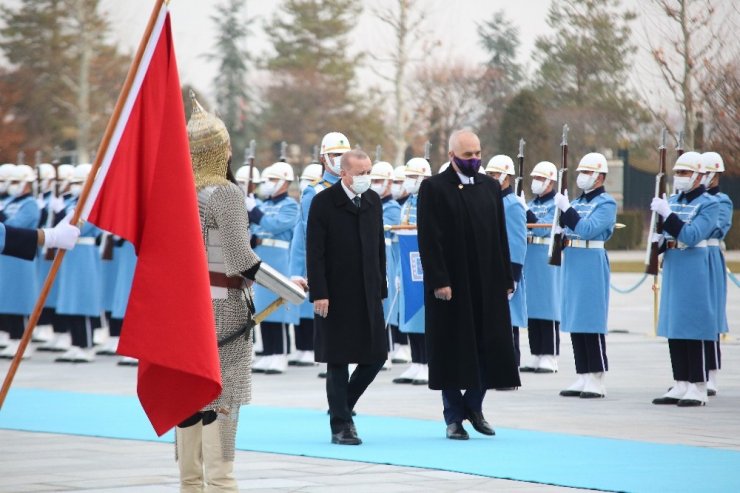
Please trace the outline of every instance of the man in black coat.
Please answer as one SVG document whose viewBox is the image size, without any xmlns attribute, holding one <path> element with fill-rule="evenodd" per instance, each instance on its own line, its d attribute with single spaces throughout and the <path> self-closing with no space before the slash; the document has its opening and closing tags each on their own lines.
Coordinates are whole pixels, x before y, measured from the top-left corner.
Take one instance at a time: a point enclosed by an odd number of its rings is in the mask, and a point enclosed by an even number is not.
<svg viewBox="0 0 740 493">
<path fill-rule="evenodd" d="M 308 283 L 315 313 L 315 360 L 327 363 L 327 377 L 326 386 L 333 443 L 348 445 L 360 444 L 352 418 L 352 410 L 362 394 L 378 373 L 387 357 L 387 342 L 384 327 L 382 300 L 387 297 L 385 249 L 381 200 L 375 192 L 369 191 L 371 164 L 370 158 L 363 151 L 355 150 L 344 153 L 341 160 L 341 180 L 315 197 L 311 204 L 308 217 L 306 246 Z M 350 379 L 348 369 L 350 362 L 357 366 Z"/>
<path fill-rule="evenodd" d="M 462 426 L 463 419 L 468 419 L 476 430 L 489 436 L 495 433 L 482 414 L 482 402 L 487 389 L 520 387 L 507 295 L 511 295 L 515 287 L 511 269 L 501 190 L 497 181 L 479 173 L 481 149 L 478 137 L 470 131 L 460 130 L 451 135 L 449 145 L 450 168 L 424 181 L 419 191 L 418 222 L 419 249 L 424 273 L 426 329 L 430 389 L 441 389 L 448 439 L 468 439 L 468 434 Z"/>
</svg>

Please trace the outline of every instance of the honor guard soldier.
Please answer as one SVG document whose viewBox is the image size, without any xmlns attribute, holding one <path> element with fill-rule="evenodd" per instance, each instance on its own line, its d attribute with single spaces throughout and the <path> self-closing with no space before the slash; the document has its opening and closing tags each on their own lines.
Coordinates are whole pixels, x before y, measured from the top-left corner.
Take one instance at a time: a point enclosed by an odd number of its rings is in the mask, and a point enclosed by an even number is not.
<svg viewBox="0 0 740 493">
<path fill-rule="evenodd" d="M 407 333 L 411 355 L 411 366 L 392 382 L 401 384 L 410 383 L 416 385 L 426 385 L 428 381 L 428 364 L 425 337 L 424 339 L 425 326 L 423 317 L 405 321 L 405 303 L 403 286 L 401 284 L 399 296 L 399 329 L 401 333 Z M 432 175 L 429 163 L 425 158 L 412 158 L 407 162 L 405 170 L 405 179 L 403 186 L 408 195 L 408 199 L 404 203 L 401 209 L 401 225 L 417 225 L 417 207 L 419 199 L 419 190 L 423 181 Z M 400 278 L 401 274 L 401 260 L 400 248 L 396 242 L 397 252 L 396 256 L 399 260 L 396 270 L 396 276 Z"/>
<path fill-rule="evenodd" d="M 239 167 L 235 174 L 235 180 L 244 193 L 245 197 L 252 195 L 253 196 L 257 187 L 262 183 L 262 180 L 258 169 L 249 165 Z M 249 180 L 249 175 L 250 167 L 252 170 L 251 180 Z"/>
<path fill-rule="evenodd" d="M 54 192 L 56 184 L 56 170 L 54 166 L 48 163 L 42 163 L 37 166 L 38 180 L 39 187 L 37 199 L 37 204 L 41 212 L 38 228 L 49 228 L 53 226 L 54 214 L 51 209 L 51 201 L 55 196 Z M 48 295 L 46 302 L 33 335 L 32 342 L 48 342 L 53 336 L 52 326 L 54 313 L 53 304 Z M 38 287 L 42 286 L 47 276 L 51 266 L 51 257 L 47 258 L 43 251 L 38 255 L 37 262 L 37 269 Z"/>
<path fill-rule="evenodd" d="M 56 305 L 57 320 L 71 335 L 72 347 L 54 361 L 59 362 L 85 363 L 94 361 L 93 340 L 94 318 L 100 316 L 102 309 L 102 286 L 101 261 L 97 241 L 103 231 L 90 223 L 85 223 L 81 228 L 81 233 L 75 249 L 68 253 L 60 267 L 58 279 L 58 293 Z M 76 166 L 70 181 L 71 198 L 67 201 L 65 213 L 71 215 L 77 204 L 83 185 L 93 167 L 89 163 Z"/>
<path fill-rule="evenodd" d="M 4 350 L 0 351 L 0 357 L 12 359 L 16 353 L 25 328 L 24 318 L 31 314 L 38 292 L 35 260 L 26 260 L 5 256 L 0 256 L 0 329 L 9 333 L 9 339 Z M 37 228 L 40 220 L 40 212 L 32 191 L 32 185 L 37 176 L 29 165 L 16 165 L 9 175 L 8 197 L 0 214 L 0 222 L 6 226 L 17 228 Z M 23 357 L 29 356 L 27 351 Z"/>
<path fill-rule="evenodd" d="M 393 235 L 391 231 L 385 231 L 386 259 L 386 273 L 388 281 L 388 296 L 384 301 L 384 317 L 389 331 L 389 358 L 383 368 L 389 367 L 392 362 L 393 352 L 393 332 L 398 330 L 398 322 L 399 288 L 395 281 L 395 275 L 398 259 L 394 257 L 394 250 L 392 246 L 392 239 Z M 383 223 L 386 228 L 400 223 L 401 215 L 401 207 L 396 200 L 392 198 L 391 188 L 393 184 L 394 170 L 391 163 L 381 161 L 374 164 L 371 171 L 371 190 L 378 194 L 381 199 L 383 211 Z"/>
<path fill-rule="evenodd" d="M 511 178 L 516 175 L 513 160 L 507 155 L 496 155 L 490 159 L 485 169 L 486 174 L 499 182 L 503 199 L 511 266 L 515 285 L 514 293 L 509 301 L 509 305 L 512 324 L 517 367 L 520 363 L 519 328 L 527 326 L 526 283 L 523 274 L 523 268 L 525 263 L 527 244 L 526 212 L 527 206 L 524 198 L 516 195 Z"/>
<path fill-rule="evenodd" d="M 582 158 L 577 168 L 578 174 L 577 185 L 582 191 L 581 195 L 571 203 L 566 195 L 557 193 L 554 198 L 556 206 L 562 211 L 560 224 L 564 227 L 567 240 L 562 270 L 561 330 L 570 333 L 578 378 L 571 386 L 560 392 L 560 396 L 588 398 L 605 397 L 604 373 L 608 371 L 608 362 L 606 350 L 606 340 L 609 299 L 610 268 L 607 253 L 604 247 L 606 241 L 612 236 L 616 221 L 617 203 L 605 190 L 603 185 L 608 171 L 606 157 L 599 153 L 589 153 Z"/>
<path fill-rule="evenodd" d="M 11 163 L 7 163 L 0 165 L 0 212 L 4 204 L 9 198 L 8 192 L 8 188 L 10 184 L 10 176 L 16 165 Z"/>
<path fill-rule="evenodd" d="M 548 252 L 551 233 L 550 228 L 533 228 L 528 231 L 526 256 L 524 266 L 524 276 L 528 281 L 526 287 L 529 344 L 532 357 L 531 362 L 519 369 L 523 372 L 550 373 L 557 372 L 560 340 L 560 267 L 548 264 Z M 527 222 L 534 224 L 552 224 L 555 214 L 554 189 L 558 174 L 556 166 L 552 162 L 542 161 L 535 166 L 530 174 L 532 178 L 531 187 L 534 198 L 528 203 Z"/>
<path fill-rule="evenodd" d="M 305 167 L 300 177 L 299 186 L 299 190 L 301 193 L 310 185 L 321 178 L 323 171 L 321 164 L 315 163 L 311 163 Z"/>
<path fill-rule="evenodd" d="M 706 173 L 703 183 L 708 193 L 716 198 L 719 204 L 718 223 L 707 242 L 711 268 L 710 272 L 714 275 L 709 287 L 714 288 L 718 314 L 720 318 L 718 327 L 720 335 L 729 332 L 726 313 L 727 295 L 727 278 L 724 254 L 724 239 L 732 225 L 733 203 L 727 194 L 720 192 L 719 179 L 725 168 L 721 156 L 715 152 L 706 152 L 701 155 L 703 167 Z M 720 336 L 716 340 L 705 343 L 705 358 L 707 373 L 707 390 L 709 397 L 717 394 L 717 374 L 721 366 Z"/>
<path fill-rule="evenodd" d="M 300 203 L 300 219 L 299 223 L 302 231 L 295 234 L 296 239 L 291 243 L 290 260 L 290 272 L 292 281 L 303 284 L 304 289 L 310 289 L 306 280 L 307 276 L 306 269 L 306 231 L 311 203 L 315 196 L 340 181 L 341 163 L 341 156 L 351 150 L 350 143 L 344 134 L 337 132 L 329 132 L 323 137 L 320 150 L 320 160 L 324 167 L 324 172 L 320 179 L 306 187 L 301 194 Z M 325 372 L 320 372 L 319 377 L 325 377 Z"/>
<path fill-rule="evenodd" d="M 394 168 L 394 175 L 393 184 L 391 188 L 391 193 L 394 200 L 396 200 L 402 207 L 409 196 L 403 185 L 406 179 L 405 170 L 406 168 L 403 164 Z"/>
<path fill-rule="evenodd" d="M 677 160 L 673 169 L 675 194 L 668 199 L 655 197 L 651 204 L 651 209 L 664 217 L 664 238 L 655 238 L 665 251 L 663 261 L 663 287 L 661 294 L 658 327 L 658 335 L 668 338 L 671 362 L 675 384 L 661 397 L 653 400 L 653 404 L 676 404 L 682 407 L 703 406 L 707 401 L 707 389 L 705 359 L 705 344 L 717 340 L 721 318 L 712 282 L 719 282 L 712 270 L 707 244 L 718 225 L 720 205 L 715 197 L 706 193 L 702 182 L 704 170 L 701 155 L 696 152 L 685 152 Z"/>
<path fill-rule="evenodd" d="M 299 220 L 300 213 L 298 203 L 288 195 L 288 188 L 294 180 L 294 172 L 292 166 L 285 162 L 277 162 L 262 170 L 262 185 L 266 198 L 260 205 L 247 205 L 255 253 L 264 261 L 282 274 L 288 274 L 290 255 L 290 246 L 295 226 Z M 271 313 L 260 325 L 263 347 L 263 356 L 253 364 L 253 371 L 269 374 L 283 374 L 288 367 L 287 355 L 290 349 L 288 334 L 288 324 L 298 324 L 298 307 L 290 306 L 283 306 Z M 275 294 L 260 285 L 254 287 L 255 313 L 261 312 L 275 300 Z"/>
<path fill-rule="evenodd" d="M 411 358 L 408 337 L 405 333 L 401 333 L 398 327 L 399 322 L 398 317 L 398 311 L 395 316 L 391 321 L 391 328 L 393 348 L 392 347 L 391 362 L 401 364 L 410 362 Z M 409 197 L 408 193 L 405 189 L 403 185 L 406 178 L 404 164 L 394 168 L 393 179 L 393 183 L 391 186 L 391 197 L 402 207 Z M 393 275 L 388 281 L 398 293 L 399 297 L 401 296 L 400 287 L 400 281 L 395 274 L 398 269 L 394 267 L 394 271 Z M 396 248 L 392 248 L 394 255 L 398 253 Z M 393 234 L 392 243 L 398 239 Z M 396 258 L 396 266 L 398 260 Z"/>
</svg>

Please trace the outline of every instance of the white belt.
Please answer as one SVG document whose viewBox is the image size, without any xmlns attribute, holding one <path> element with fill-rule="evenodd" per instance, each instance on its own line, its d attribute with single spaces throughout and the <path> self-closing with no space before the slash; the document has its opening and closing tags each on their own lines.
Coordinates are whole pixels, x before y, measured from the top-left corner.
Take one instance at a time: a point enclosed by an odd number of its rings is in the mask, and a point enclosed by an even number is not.
<svg viewBox="0 0 740 493">
<path fill-rule="evenodd" d="M 263 246 L 267 246 L 284 249 L 288 249 L 290 246 L 290 241 L 271 239 L 262 239 L 259 244 L 259 245 Z"/>
<path fill-rule="evenodd" d="M 603 249 L 605 242 L 597 240 L 568 240 L 568 247 L 580 248 L 595 249 Z"/>
<path fill-rule="evenodd" d="M 705 248 L 709 245 L 707 240 L 703 240 L 696 244 L 697 245 L 690 246 L 682 242 L 674 240 L 667 240 L 667 249 L 677 249 L 684 250 L 690 248 Z"/>
<path fill-rule="evenodd" d="M 720 239 L 710 239 L 706 240 L 707 247 L 720 247 L 722 242 L 721 241 Z"/>
<path fill-rule="evenodd" d="M 385 245 L 388 246 L 392 246 L 392 240 L 389 238 L 385 238 Z"/>
<path fill-rule="evenodd" d="M 533 244 L 546 245 L 550 245 L 551 242 L 549 237 L 542 237 L 530 236 L 532 237 L 528 237 L 527 242 Z"/>
<path fill-rule="evenodd" d="M 93 237 L 79 237 L 76 242 L 77 245 L 82 245 L 95 246 L 96 244 L 96 239 Z"/>
</svg>

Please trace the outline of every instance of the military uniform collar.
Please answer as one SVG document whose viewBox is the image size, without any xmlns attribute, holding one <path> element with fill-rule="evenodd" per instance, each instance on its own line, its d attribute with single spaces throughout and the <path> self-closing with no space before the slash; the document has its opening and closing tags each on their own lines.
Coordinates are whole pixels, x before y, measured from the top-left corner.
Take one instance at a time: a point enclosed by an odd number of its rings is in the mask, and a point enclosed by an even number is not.
<svg viewBox="0 0 740 493">
<path fill-rule="evenodd" d="M 706 190 L 704 186 L 700 184 L 700 186 L 686 193 L 681 193 L 678 198 L 678 201 L 684 200 L 688 203 L 692 202 L 695 199 L 703 194 Z"/>
<path fill-rule="evenodd" d="M 546 194 L 537 197 L 533 200 L 537 203 L 542 203 L 551 200 L 554 196 L 556 192 L 554 188 L 551 191 Z"/>
<path fill-rule="evenodd" d="M 720 188 L 719 185 L 715 186 L 708 189 L 705 191 L 711 195 L 715 196 L 720 192 Z"/>
<path fill-rule="evenodd" d="M 31 196 L 31 193 L 28 193 L 24 194 L 14 198 L 10 203 L 12 203 L 19 202 Z"/>
<path fill-rule="evenodd" d="M 322 176 L 323 180 L 327 181 L 332 184 L 333 184 L 337 183 L 340 179 L 339 175 L 335 175 L 326 170 L 325 170 Z"/>
<path fill-rule="evenodd" d="M 507 196 L 508 195 L 513 193 L 513 190 L 512 186 L 508 186 L 506 189 L 502 190 L 502 198 Z"/>
<path fill-rule="evenodd" d="M 273 197 L 268 198 L 267 201 L 275 203 L 280 201 L 284 199 L 288 195 L 287 191 L 283 193 Z"/>
<path fill-rule="evenodd" d="M 381 198 L 381 202 L 384 204 L 392 200 L 392 195 L 390 194 L 387 195 Z"/>
<path fill-rule="evenodd" d="M 605 192 L 604 186 L 597 187 L 599 188 L 594 189 L 587 193 L 584 192 L 581 196 L 581 198 L 583 198 L 588 202 L 589 202 L 596 197 L 601 194 Z"/>
</svg>

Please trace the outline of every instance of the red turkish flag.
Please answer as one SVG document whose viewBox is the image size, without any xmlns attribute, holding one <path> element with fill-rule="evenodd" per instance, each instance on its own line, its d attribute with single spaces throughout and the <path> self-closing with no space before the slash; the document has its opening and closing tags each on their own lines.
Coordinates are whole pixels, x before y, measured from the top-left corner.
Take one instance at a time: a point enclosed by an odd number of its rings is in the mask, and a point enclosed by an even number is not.
<svg viewBox="0 0 740 493">
<path fill-rule="evenodd" d="M 206 255 L 200 227 L 197 198 L 190 156 L 185 116 L 168 12 L 164 6 L 156 22 L 130 92 L 95 181 L 82 216 L 97 226 L 132 242 L 136 249 L 138 260 L 122 331 L 118 353 L 139 359 L 137 392 L 141 403 L 157 434 L 161 435 L 215 399 L 221 392 L 221 378 Z"/>
</svg>

